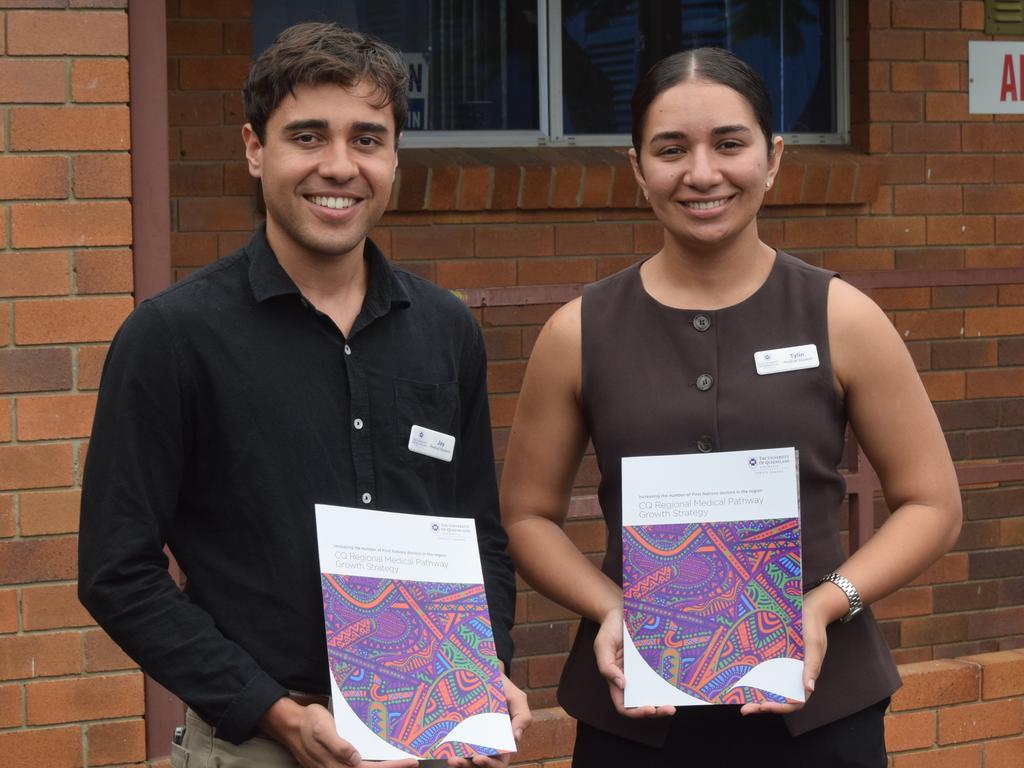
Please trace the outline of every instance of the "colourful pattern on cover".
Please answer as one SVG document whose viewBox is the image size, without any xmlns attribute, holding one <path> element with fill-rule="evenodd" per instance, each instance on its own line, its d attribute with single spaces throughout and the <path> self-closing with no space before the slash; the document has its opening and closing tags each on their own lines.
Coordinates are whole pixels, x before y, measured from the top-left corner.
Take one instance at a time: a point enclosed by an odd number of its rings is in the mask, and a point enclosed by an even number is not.
<svg viewBox="0 0 1024 768">
<path fill-rule="evenodd" d="M 495 753 L 495 749 L 452 742 L 440 743 L 459 722 L 478 714 L 507 712 L 483 585 L 404 581 L 321 573 L 330 669 L 342 694 L 355 713 L 379 737 L 394 746 L 415 755 L 441 759 Z"/>
<path fill-rule="evenodd" d="M 672 525 L 626 526 L 623 530 L 623 565 L 625 620 L 630 636 L 643 659 L 666 681 L 688 694 L 708 702 L 726 704 L 786 700 L 779 696 L 746 686 L 729 688 L 760 662 L 778 658 L 803 659 L 802 608 L 799 521 L 794 518 Z"/>
</svg>

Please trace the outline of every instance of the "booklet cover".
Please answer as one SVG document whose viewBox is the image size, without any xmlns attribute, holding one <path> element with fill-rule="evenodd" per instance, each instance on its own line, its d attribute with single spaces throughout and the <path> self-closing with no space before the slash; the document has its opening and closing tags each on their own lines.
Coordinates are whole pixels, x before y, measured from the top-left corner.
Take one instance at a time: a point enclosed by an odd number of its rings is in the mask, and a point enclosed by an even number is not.
<svg viewBox="0 0 1024 768">
<path fill-rule="evenodd" d="M 622 459 L 622 476 L 625 706 L 732 704 L 772 701 L 803 701 L 802 582 L 797 454 L 793 448 L 626 458 Z"/>
<path fill-rule="evenodd" d="M 515 747 L 486 601 L 474 521 L 470 519 L 402 514 L 324 505 L 315 506 L 325 622 L 334 715 L 339 735 L 354 745 L 365 760 L 388 760 L 404 758 L 439 759 L 515 751 Z"/>
</svg>

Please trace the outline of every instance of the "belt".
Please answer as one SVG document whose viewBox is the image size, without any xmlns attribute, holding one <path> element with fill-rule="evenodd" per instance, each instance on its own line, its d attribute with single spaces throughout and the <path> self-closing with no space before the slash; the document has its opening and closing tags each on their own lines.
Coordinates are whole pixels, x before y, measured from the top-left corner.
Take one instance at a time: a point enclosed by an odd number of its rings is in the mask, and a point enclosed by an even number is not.
<svg viewBox="0 0 1024 768">
<path fill-rule="evenodd" d="M 287 695 L 290 699 L 303 706 L 308 706 L 312 704 L 318 704 L 326 708 L 330 709 L 330 695 L 325 695 L 315 694 L 289 690 Z"/>
</svg>

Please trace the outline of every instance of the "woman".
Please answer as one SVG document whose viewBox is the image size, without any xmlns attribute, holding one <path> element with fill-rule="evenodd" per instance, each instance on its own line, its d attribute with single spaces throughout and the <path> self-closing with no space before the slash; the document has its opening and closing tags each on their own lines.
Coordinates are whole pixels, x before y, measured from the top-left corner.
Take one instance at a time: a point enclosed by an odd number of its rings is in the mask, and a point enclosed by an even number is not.
<svg viewBox="0 0 1024 768">
<path fill-rule="evenodd" d="M 704 48 L 676 54 L 655 65 L 638 86 L 633 99 L 633 147 L 629 153 L 637 182 L 665 230 L 664 248 L 651 258 L 593 285 L 553 315 L 538 338 L 526 374 L 503 471 L 501 501 L 512 554 L 522 576 L 537 590 L 584 617 L 558 691 L 561 704 L 579 720 L 574 766 L 669 766 L 687 765 L 886 766 L 882 715 L 899 677 L 870 610 L 854 617 L 857 599 L 868 605 L 907 583 L 955 543 L 962 517 L 958 486 L 943 435 L 907 350 L 887 319 L 871 300 L 834 276 L 769 247 L 758 236 L 756 215 L 779 170 L 784 141 L 771 133 L 771 104 L 763 83 L 751 69 L 725 50 Z M 805 703 L 700 707 L 622 707 L 621 457 L 785 447 L 799 450 L 804 582 Z M 836 517 L 845 489 L 839 472 L 847 418 L 877 473 L 892 515 L 867 544 L 847 559 L 840 547 Z M 562 530 L 573 480 L 588 438 L 593 441 L 602 475 L 599 496 L 609 531 L 607 557 L 599 570 L 574 547 Z M 753 353 L 813 344 L 816 366 L 760 376 Z"/>
</svg>

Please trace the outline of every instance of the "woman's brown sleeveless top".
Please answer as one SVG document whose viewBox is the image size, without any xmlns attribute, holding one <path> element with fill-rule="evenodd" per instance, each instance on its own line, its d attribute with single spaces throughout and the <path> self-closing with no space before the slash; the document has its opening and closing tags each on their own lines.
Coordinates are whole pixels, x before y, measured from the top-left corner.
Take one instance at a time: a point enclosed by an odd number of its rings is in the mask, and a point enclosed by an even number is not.
<svg viewBox="0 0 1024 768">
<path fill-rule="evenodd" d="M 638 264 L 585 288 L 582 301 L 582 393 L 585 416 L 601 471 L 599 500 L 608 528 L 608 547 L 601 570 L 621 585 L 621 458 L 631 456 L 741 450 L 793 446 L 799 453 L 804 581 L 806 587 L 847 559 L 840 545 L 837 519 L 846 484 L 837 469 L 843 454 L 846 419 L 843 404 L 835 392 L 828 342 L 827 307 L 828 284 L 835 274 L 810 266 L 780 251 L 766 281 L 754 294 L 737 305 L 713 311 L 676 309 L 660 304 L 644 291 Z M 815 692 L 802 710 L 785 718 L 794 735 L 841 718 L 880 701 L 899 687 L 900 679 L 874 617 L 867 610 L 848 624 L 833 623 L 828 630 L 828 650 Z M 597 671 L 592 647 L 597 625 L 584 619 L 564 670 L 558 700 L 571 715 L 603 730 L 656 746 L 662 744 L 670 724 L 667 720 L 631 720 L 618 715 L 611 704 L 606 683 Z M 821 364 L 814 368 L 761 375 L 755 370 L 754 352 L 781 349 L 814 343 Z"/>
</svg>

